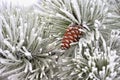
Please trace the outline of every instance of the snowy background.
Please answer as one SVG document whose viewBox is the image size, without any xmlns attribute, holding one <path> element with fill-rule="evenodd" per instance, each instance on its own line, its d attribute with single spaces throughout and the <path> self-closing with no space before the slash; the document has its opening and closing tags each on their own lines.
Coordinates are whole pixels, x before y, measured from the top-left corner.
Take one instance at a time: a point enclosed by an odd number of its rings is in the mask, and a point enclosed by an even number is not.
<svg viewBox="0 0 120 80">
<path fill-rule="evenodd" d="M 29 7 L 37 3 L 39 0 L 0 0 L 0 7 L 6 6 L 9 7 L 10 5 L 18 7 L 24 7 L 22 6 L 26 7 Z"/>
</svg>

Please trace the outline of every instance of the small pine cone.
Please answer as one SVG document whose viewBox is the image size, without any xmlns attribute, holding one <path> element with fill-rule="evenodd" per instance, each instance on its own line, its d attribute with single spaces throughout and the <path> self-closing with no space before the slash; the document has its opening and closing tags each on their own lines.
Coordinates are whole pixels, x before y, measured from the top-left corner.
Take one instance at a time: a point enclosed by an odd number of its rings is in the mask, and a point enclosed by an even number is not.
<svg viewBox="0 0 120 80">
<path fill-rule="evenodd" d="M 80 25 L 74 24 L 72 25 L 71 25 L 67 28 L 65 33 L 64 34 L 62 41 L 61 48 L 63 50 L 71 48 L 70 47 L 70 43 L 79 41 L 80 37 L 81 37 L 82 33 L 79 29 L 83 27 Z"/>
</svg>

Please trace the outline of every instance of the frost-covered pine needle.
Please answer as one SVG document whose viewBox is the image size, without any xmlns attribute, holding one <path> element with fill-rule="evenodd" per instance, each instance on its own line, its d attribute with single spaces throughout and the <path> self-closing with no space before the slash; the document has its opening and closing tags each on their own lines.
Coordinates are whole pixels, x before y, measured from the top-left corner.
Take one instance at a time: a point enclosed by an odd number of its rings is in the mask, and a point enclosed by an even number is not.
<svg viewBox="0 0 120 80">
<path fill-rule="evenodd" d="M 90 34 L 92 35 L 89 37 L 94 36 L 94 39 L 89 42 L 87 40 L 81 39 L 79 43 L 79 47 L 77 48 L 75 54 L 77 55 L 74 57 L 66 57 L 62 58 L 62 64 L 60 61 L 60 65 L 62 65 L 61 71 L 57 74 L 60 74 L 58 75 L 61 79 L 62 80 L 67 80 L 65 79 L 72 80 L 118 80 L 120 79 L 119 76 L 119 72 L 120 72 L 119 70 L 120 66 L 119 68 L 120 61 L 119 63 L 120 57 L 115 49 L 112 49 L 110 45 L 108 47 L 106 43 L 106 42 L 102 37 L 102 35 L 96 30 L 94 34 Z M 99 38 L 96 34 L 98 34 L 98 33 L 100 34 Z M 88 36 L 87 38 L 89 39 Z M 98 38 L 97 40 L 97 36 Z M 112 43 L 111 41 L 110 43 Z"/>
<path fill-rule="evenodd" d="M 50 52 L 55 49 L 56 44 L 55 39 L 55 37 L 50 35 L 49 33 L 51 29 L 51 25 L 48 26 L 47 23 L 45 24 L 43 19 L 44 18 L 35 13 L 31 10 L 15 9 L 11 11 L 10 11 L 6 9 L 5 11 L 1 12 L 0 13 L 0 75 L 3 76 L 7 76 L 9 80 L 44 80 L 51 79 L 54 77 L 53 75 L 55 67 L 55 62 L 52 56 L 49 55 Z M 53 43 L 52 45 L 48 47 L 51 43 Z"/>
</svg>

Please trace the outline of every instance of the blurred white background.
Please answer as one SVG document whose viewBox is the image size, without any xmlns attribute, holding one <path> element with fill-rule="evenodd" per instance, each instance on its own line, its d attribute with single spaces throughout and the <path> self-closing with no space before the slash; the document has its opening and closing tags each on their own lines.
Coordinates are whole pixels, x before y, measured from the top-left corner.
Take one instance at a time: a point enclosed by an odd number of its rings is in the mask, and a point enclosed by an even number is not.
<svg viewBox="0 0 120 80">
<path fill-rule="evenodd" d="M 5 6 L 9 7 L 10 5 L 18 7 L 24 7 L 22 6 L 26 7 L 29 7 L 33 5 L 39 1 L 37 0 L 0 0 L 0 8 L 4 6 Z"/>
</svg>

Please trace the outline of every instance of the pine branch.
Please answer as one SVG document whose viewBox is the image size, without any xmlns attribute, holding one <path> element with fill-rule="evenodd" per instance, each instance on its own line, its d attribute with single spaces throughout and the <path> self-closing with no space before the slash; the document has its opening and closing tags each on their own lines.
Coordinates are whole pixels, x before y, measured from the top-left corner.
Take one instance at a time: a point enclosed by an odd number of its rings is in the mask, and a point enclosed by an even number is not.
<svg viewBox="0 0 120 80">
<path fill-rule="evenodd" d="M 83 0 L 62 0 L 64 1 L 58 0 L 43 0 L 40 5 L 38 4 L 37 6 L 39 9 L 41 13 L 48 14 L 50 18 L 53 18 L 51 19 L 55 21 L 52 21 L 56 23 L 57 22 L 59 21 L 59 24 L 57 23 L 57 25 L 63 25 L 65 24 L 60 23 L 60 21 L 64 20 L 65 22 L 70 24 L 71 23 L 76 23 L 81 24 L 86 23 L 88 25 L 94 25 L 94 21 L 97 20 L 101 22 L 102 22 L 105 17 L 107 13 L 107 9 L 106 2 L 104 0 L 100 1 L 102 0 L 93 0 L 91 1 L 87 0 L 81 1 Z M 56 21 L 57 19 L 58 21 Z"/>
<path fill-rule="evenodd" d="M 8 79 L 13 80 L 29 80 L 27 79 L 34 80 L 32 79 L 37 80 L 43 79 L 42 80 L 50 79 L 54 78 L 53 74 L 56 69 L 55 65 L 56 65 L 54 58 L 54 57 L 49 55 L 49 53 L 53 51 L 55 49 L 56 45 L 56 37 L 55 37 L 50 34 L 49 33 L 52 28 L 53 27 L 49 25 L 49 26 L 42 21 L 44 21 L 42 17 L 41 17 L 37 14 L 31 11 L 25 11 L 21 9 L 14 9 L 16 10 L 1 12 L 0 15 L 0 66 L 0 74 L 3 76 L 8 76 Z M 49 46 L 50 45 L 52 46 Z"/>
<path fill-rule="evenodd" d="M 119 61 L 120 57 L 118 56 L 118 52 L 109 45 L 106 44 L 106 42 L 102 36 L 99 32 L 100 31 L 96 30 L 95 31 L 93 34 L 92 32 L 90 37 L 93 37 L 90 41 L 88 37 L 87 36 L 88 40 L 84 39 L 80 40 L 79 45 L 78 49 L 77 47 L 75 51 L 75 55 L 74 59 L 73 57 L 65 57 L 61 59 L 62 61 L 63 62 L 59 62 L 62 67 L 60 73 L 57 73 L 60 75 L 58 75 L 61 79 L 62 80 L 80 80 L 78 79 L 83 80 L 94 80 L 92 79 L 101 80 L 119 80 Z M 99 37 L 98 35 L 99 33 Z M 111 41 L 110 43 L 112 43 Z"/>
</svg>

